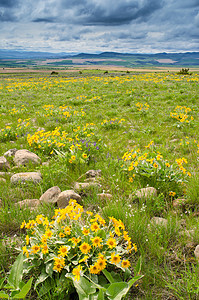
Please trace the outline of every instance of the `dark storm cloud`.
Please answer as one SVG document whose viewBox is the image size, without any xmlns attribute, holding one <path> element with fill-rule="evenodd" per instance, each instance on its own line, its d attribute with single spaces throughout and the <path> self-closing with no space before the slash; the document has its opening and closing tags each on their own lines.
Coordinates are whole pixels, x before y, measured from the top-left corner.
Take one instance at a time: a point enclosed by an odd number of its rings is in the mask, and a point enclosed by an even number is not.
<svg viewBox="0 0 199 300">
<path fill-rule="evenodd" d="M 100 2 L 96 1 L 92 1 L 86 0 L 88 1 L 83 1 L 85 6 L 78 6 L 75 12 L 77 17 L 80 17 L 80 21 L 87 25 L 97 25 L 112 26 L 116 26 L 125 24 L 129 24 L 132 21 L 139 18 L 144 18 L 153 14 L 153 12 L 162 7 L 163 1 L 161 0 L 146 0 L 142 1 L 136 0 L 131 1 L 125 0 L 122 1 L 120 0 L 114 2 L 110 1 L 102 1 Z"/>
<path fill-rule="evenodd" d="M 0 7 L 11 7 L 15 6 L 18 1 L 12 0 L 0 0 Z"/>
</svg>

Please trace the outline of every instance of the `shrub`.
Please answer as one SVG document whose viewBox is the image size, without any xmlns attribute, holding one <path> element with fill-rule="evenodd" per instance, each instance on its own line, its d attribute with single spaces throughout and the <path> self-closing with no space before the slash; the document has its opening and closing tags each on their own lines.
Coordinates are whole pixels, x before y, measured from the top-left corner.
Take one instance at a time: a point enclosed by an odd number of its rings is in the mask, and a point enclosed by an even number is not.
<svg viewBox="0 0 199 300">
<path fill-rule="evenodd" d="M 189 73 L 189 68 L 183 68 L 176 74 L 183 75 L 190 75 L 193 73 Z"/>
<path fill-rule="evenodd" d="M 167 160 L 165 160 L 159 151 L 155 151 L 153 141 L 151 141 L 145 148 L 147 149 L 143 151 L 135 146 L 132 150 L 125 153 L 122 158 L 123 162 L 122 166 L 123 170 L 128 171 L 129 177 L 129 181 L 132 182 L 136 179 L 144 186 L 149 185 L 158 188 L 160 192 L 161 192 L 168 196 L 171 191 L 179 192 L 183 184 L 187 181 L 187 177 L 191 177 L 191 173 L 185 169 L 184 164 L 187 164 L 187 159 L 183 158 L 176 159 L 174 164 L 170 164 Z"/>
</svg>

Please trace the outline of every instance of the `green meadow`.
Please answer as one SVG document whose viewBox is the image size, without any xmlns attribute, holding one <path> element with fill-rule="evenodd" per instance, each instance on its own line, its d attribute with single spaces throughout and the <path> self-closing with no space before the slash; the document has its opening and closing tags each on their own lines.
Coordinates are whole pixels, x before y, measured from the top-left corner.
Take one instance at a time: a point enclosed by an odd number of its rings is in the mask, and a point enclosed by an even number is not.
<svg viewBox="0 0 199 300">
<path fill-rule="evenodd" d="M 20 226 L 41 215 L 52 219 L 57 205 L 45 203 L 34 209 L 20 207 L 17 203 L 26 199 L 39 199 L 43 193 L 53 186 L 58 186 L 61 191 L 75 190 L 75 182 L 84 182 L 86 172 L 90 170 L 101 170 L 101 175 L 98 179 L 99 185 L 92 186 L 86 191 L 81 191 L 81 204 L 84 209 L 100 216 L 108 223 L 109 217 L 121 220 L 132 242 L 133 251 L 126 256 L 132 276 L 136 275 L 136 264 L 142 262 L 138 274 L 143 275 L 129 290 L 124 299 L 199 299 L 199 264 L 193 252 L 199 243 L 199 82 L 199 72 L 188 75 L 180 75 L 172 72 L 164 73 L 152 72 L 143 73 L 90 70 L 82 70 L 81 72 L 59 73 L 20 73 L 0 74 L 0 156 L 10 149 L 26 149 L 38 155 L 42 162 L 38 165 L 16 166 L 12 157 L 7 157 L 9 168 L 0 170 L 0 197 L 1 201 L 0 216 L 0 279 L 2 293 L 8 294 L 12 300 L 16 294 L 11 292 L 8 278 L 10 269 L 23 248 L 23 256 L 28 258 L 27 226 Z M 61 277 L 62 271 L 54 267 L 48 278 L 56 283 L 45 291 L 45 278 L 38 283 L 35 290 L 34 285 L 41 273 L 40 265 L 35 263 L 35 269 L 24 273 L 23 279 L 25 283 L 31 278 L 32 286 L 25 299 L 78 299 L 66 294 L 71 289 L 71 284 L 60 287 L 57 283 Z M 15 173 L 40 171 L 42 179 L 38 184 L 29 183 L 11 184 L 10 176 Z M 137 197 L 137 190 L 151 186 L 156 189 L 156 196 Z M 121 299 L 105 295 L 101 291 L 98 296 L 80 297 L 79 299 Z M 34 255 L 34 262 L 44 260 L 45 252 L 40 256 L 34 248 L 29 254 Z M 151 222 L 153 217 L 165 218 L 167 225 L 155 224 Z M 113 237 L 119 246 L 120 234 L 115 233 Z M 100 193 L 111 194 L 111 198 L 96 196 Z M 84 264 L 77 261 L 73 266 L 81 266 L 84 272 Z M 116 275 L 122 271 L 113 268 Z"/>
</svg>

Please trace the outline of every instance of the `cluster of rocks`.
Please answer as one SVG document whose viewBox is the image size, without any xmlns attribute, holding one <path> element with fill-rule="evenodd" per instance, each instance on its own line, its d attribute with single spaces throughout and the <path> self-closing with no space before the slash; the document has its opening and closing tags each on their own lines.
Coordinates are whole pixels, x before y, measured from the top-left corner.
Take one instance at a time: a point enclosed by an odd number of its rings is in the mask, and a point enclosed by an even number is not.
<svg viewBox="0 0 199 300">
<path fill-rule="evenodd" d="M 28 207 L 28 208 L 32 209 L 39 208 L 37 207 L 43 204 L 43 203 L 54 204 L 59 208 L 64 208 L 68 205 L 70 200 L 73 199 L 77 201 L 77 202 L 81 204 L 82 202 L 82 196 L 91 189 L 94 188 L 101 189 L 101 184 L 99 183 L 99 179 L 101 175 L 101 171 L 99 170 L 90 170 L 84 174 L 85 175 L 82 175 L 86 177 L 85 182 L 75 182 L 73 188 L 73 189 L 61 191 L 61 190 L 58 186 L 54 186 L 50 188 L 43 194 L 41 196 L 39 199 L 27 199 L 18 202 L 14 205 L 18 205 L 22 208 Z M 101 193 L 97 194 L 97 196 L 99 200 L 109 199 L 113 196 L 111 194 L 105 193 Z"/>
<path fill-rule="evenodd" d="M 41 173 L 39 172 L 26 172 L 13 174 L 12 172 L 8 172 L 11 168 L 9 163 L 8 158 L 12 158 L 12 160 L 15 166 L 19 167 L 21 166 L 25 166 L 29 164 L 36 165 L 40 165 L 41 163 L 41 159 L 34 153 L 26 149 L 16 150 L 18 149 L 11 149 L 6 152 L 5 152 L 3 156 L 0 157 L 0 180 L 2 181 L 6 181 L 4 177 L 7 175 L 11 177 L 10 179 L 12 184 L 23 183 L 29 181 L 33 182 L 34 183 L 38 183 L 42 180 Z"/>
</svg>

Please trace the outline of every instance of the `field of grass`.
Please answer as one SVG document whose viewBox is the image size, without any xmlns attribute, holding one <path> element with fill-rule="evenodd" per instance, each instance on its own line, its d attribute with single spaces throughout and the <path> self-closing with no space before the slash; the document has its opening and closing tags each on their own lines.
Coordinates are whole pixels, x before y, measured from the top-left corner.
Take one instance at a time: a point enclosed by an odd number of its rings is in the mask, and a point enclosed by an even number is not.
<svg viewBox="0 0 199 300">
<path fill-rule="evenodd" d="M 130 291 L 126 299 L 199 299 L 199 265 L 194 255 L 195 248 L 199 243 L 199 98 L 199 74 L 181 75 L 174 73 L 141 73 L 86 70 L 82 72 L 60 73 L 54 76 L 47 73 L 34 73 L 0 74 L 0 157 L 9 149 L 29 149 L 41 158 L 41 165 L 15 166 L 12 158 L 8 158 L 10 167 L 5 174 L 0 173 L 0 197 L 1 201 L 0 226 L 0 277 L 4 278 L 24 244 L 26 233 L 21 227 L 22 222 L 35 218 L 39 213 L 52 218 L 55 206 L 46 204 L 35 210 L 22 209 L 14 204 L 25 199 L 38 199 L 47 189 L 58 185 L 61 191 L 73 189 L 75 182 L 85 179 L 82 175 L 90 169 L 101 170 L 100 187 L 93 188 L 82 195 L 82 204 L 85 209 L 96 212 L 106 219 L 113 217 L 121 220 L 128 231 L 133 243 L 137 245 L 137 253 L 128 256 L 132 270 L 141 255 L 142 259 L 141 274 L 145 275 Z M 41 171 L 42 181 L 35 186 L 31 183 L 18 185 L 11 184 L 9 172 L 13 174 L 27 171 Z M 137 200 L 136 190 L 152 186 L 157 189 L 157 196 Z M 153 217 L 162 217 L 168 221 L 167 226 L 155 226 L 150 223 Z M 112 195 L 111 199 L 99 200 L 97 194 L 103 191 Z M 172 205 L 175 199 L 184 199 L 185 204 L 177 208 Z M 28 299 L 40 299 L 32 288 Z M 65 299 L 52 293 L 51 296 L 43 299 Z M 37 274 L 31 273 L 35 282 Z"/>
</svg>

